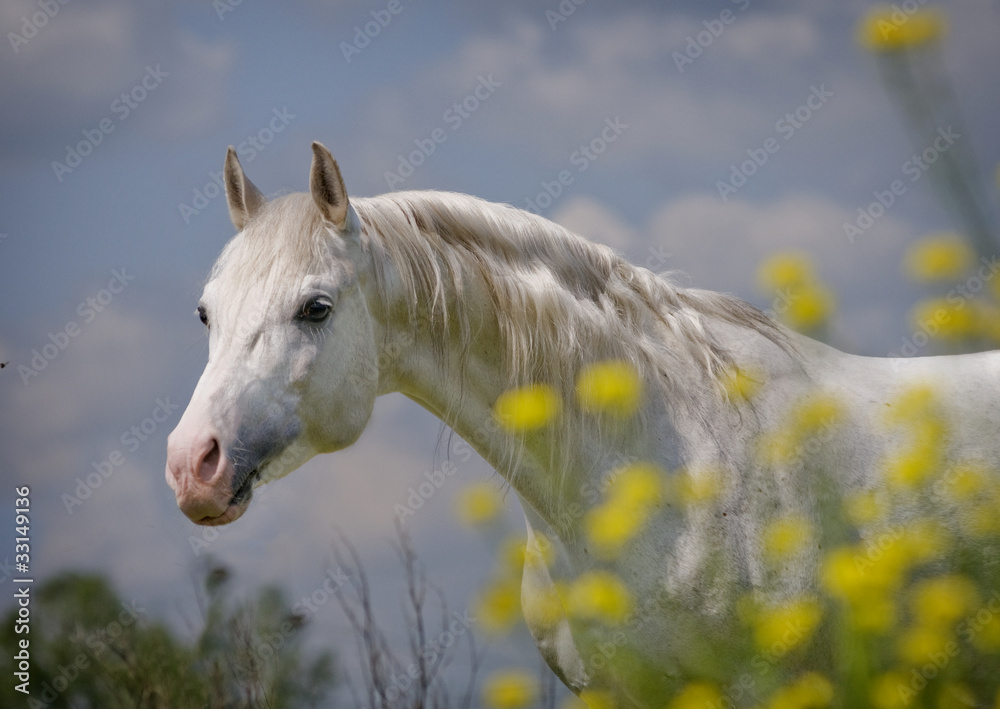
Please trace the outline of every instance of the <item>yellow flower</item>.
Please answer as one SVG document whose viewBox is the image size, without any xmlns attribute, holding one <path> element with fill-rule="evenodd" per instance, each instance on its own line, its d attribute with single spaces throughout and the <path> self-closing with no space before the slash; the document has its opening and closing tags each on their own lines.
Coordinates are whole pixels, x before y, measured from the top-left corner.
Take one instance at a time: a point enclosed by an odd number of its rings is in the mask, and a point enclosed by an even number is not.
<svg viewBox="0 0 1000 709">
<path fill-rule="evenodd" d="M 524 597 L 524 603 L 521 608 L 525 620 L 529 627 L 535 627 L 550 628 L 554 627 L 566 617 L 566 611 L 561 597 L 558 588 L 554 586 L 548 586 L 543 590 L 532 593 Z"/>
<path fill-rule="evenodd" d="M 576 388 L 578 399 L 582 408 L 591 413 L 607 413 L 621 417 L 629 416 L 635 413 L 641 401 L 642 391 L 642 382 L 635 367 L 626 361 L 612 360 L 596 363 L 585 367 L 578 376 Z"/>
<path fill-rule="evenodd" d="M 561 704 L 560 709 L 617 709 L 612 694 L 603 691 L 589 690 L 583 690 L 578 697 L 574 696 L 569 697 Z"/>
<path fill-rule="evenodd" d="M 922 625 L 940 628 L 948 627 L 967 613 L 975 610 L 979 602 L 979 595 L 974 583 L 963 575 L 948 575 L 931 578 L 921 581 L 913 587 L 910 593 L 910 605 L 915 617 Z"/>
<path fill-rule="evenodd" d="M 917 282 L 954 281 L 960 278 L 969 267 L 973 259 L 972 251 L 963 239 L 956 234 L 933 234 L 918 241 L 909 248 L 904 260 L 904 266 L 908 276 Z"/>
<path fill-rule="evenodd" d="M 813 435 L 836 423 L 843 417 L 843 408 L 837 399 L 828 395 L 819 395 L 806 398 L 797 404 L 792 414 L 792 424 L 798 437 Z"/>
<path fill-rule="evenodd" d="M 972 636 L 971 641 L 974 646 L 981 652 L 986 653 L 1000 653 L 1000 615 L 991 611 L 985 622 L 979 623 L 979 619 L 977 619 L 977 624 L 978 631 Z"/>
<path fill-rule="evenodd" d="M 884 517 L 886 510 L 885 504 L 877 492 L 868 490 L 857 492 L 846 497 L 844 501 L 844 509 L 850 522 L 856 526 L 864 526 Z"/>
<path fill-rule="evenodd" d="M 608 488 L 607 495 L 608 499 L 627 506 L 650 506 L 660 504 L 663 488 L 663 470 L 651 463 L 639 462 L 627 465 L 619 469 L 614 473 Z"/>
<path fill-rule="evenodd" d="M 800 598 L 782 607 L 759 610 L 754 621 L 754 638 L 758 648 L 780 656 L 809 639 L 822 617 L 822 611 L 818 602 L 812 598 Z"/>
<path fill-rule="evenodd" d="M 902 535 L 892 550 L 899 550 L 899 555 L 903 563 L 913 565 L 926 563 L 943 557 L 951 544 L 950 532 L 938 522 L 924 519 L 917 519 L 909 523 L 904 529 Z"/>
<path fill-rule="evenodd" d="M 483 629 L 490 634 L 501 635 L 507 632 L 517 623 L 521 616 L 520 593 L 520 582 L 515 579 L 502 579 L 492 583 L 478 595 L 474 602 L 476 616 L 482 624 Z"/>
<path fill-rule="evenodd" d="M 789 686 L 778 690 L 771 698 L 768 704 L 768 709 L 821 709 L 828 706 L 833 699 L 834 691 L 832 684 L 823 676 L 815 672 L 810 672 L 799 678 Z"/>
<path fill-rule="evenodd" d="M 951 302 L 945 298 L 929 298 L 916 304 L 910 314 L 910 322 L 915 331 L 922 331 L 932 338 L 952 341 L 975 336 L 978 332 L 979 326 L 974 308 L 965 301 Z"/>
<path fill-rule="evenodd" d="M 834 309 L 835 302 L 832 292 L 822 285 L 812 284 L 789 292 L 789 304 L 782 316 L 787 325 L 795 330 L 804 331 L 813 330 L 821 326 L 828 320 Z"/>
<path fill-rule="evenodd" d="M 702 682 L 689 683 L 677 696 L 675 696 L 667 706 L 667 709 L 703 709 L 707 707 L 714 707 L 721 706 L 723 702 L 721 694 L 713 685 Z"/>
<path fill-rule="evenodd" d="M 908 697 L 900 689 L 913 691 L 910 686 L 911 678 L 902 672 L 892 671 L 878 676 L 872 684 L 870 696 L 875 709 L 908 709 L 912 697 Z"/>
<path fill-rule="evenodd" d="M 934 474 L 937 469 L 938 463 L 937 456 L 927 457 L 922 447 L 899 454 L 889 459 L 885 464 L 885 477 L 888 482 L 896 487 L 912 489 L 926 482 L 929 477 Z"/>
<path fill-rule="evenodd" d="M 537 680 L 534 674 L 525 670 L 515 669 L 494 672 L 485 682 L 482 691 L 483 704 L 491 709 L 517 709 L 533 705 L 537 700 L 539 693 Z"/>
<path fill-rule="evenodd" d="M 909 425 L 924 420 L 936 417 L 937 407 L 937 395 L 933 385 L 919 384 L 910 387 L 905 390 L 888 405 L 885 416 L 887 422 L 896 425 L 905 424 Z"/>
<path fill-rule="evenodd" d="M 943 652 L 947 643 L 951 640 L 951 634 L 941 629 L 921 625 L 908 630 L 900 636 L 897 645 L 897 651 L 901 659 L 916 667 L 931 660 L 933 655 Z"/>
<path fill-rule="evenodd" d="M 815 276 L 811 260 L 806 254 L 799 252 L 786 252 L 774 254 L 767 258 L 758 266 L 757 275 L 758 284 L 763 291 L 767 292 L 790 288 L 797 288 L 814 280 Z"/>
<path fill-rule="evenodd" d="M 588 512 L 585 518 L 585 528 L 587 536 L 592 545 L 594 554 L 603 559 L 612 559 L 616 557 L 625 543 L 633 537 L 641 528 L 646 519 L 624 513 L 619 507 L 610 504 L 598 507 Z"/>
<path fill-rule="evenodd" d="M 456 512 L 461 522 L 469 526 L 478 526 L 486 524 L 496 519 L 502 510 L 502 501 L 493 483 L 489 481 L 484 481 L 468 485 L 457 493 L 455 500 Z"/>
<path fill-rule="evenodd" d="M 657 466 L 647 463 L 636 463 L 624 467 L 614 474 L 608 487 L 605 502 L 589 511 L 584 520 L 586 533 L 593 546 L 593 551 L 597 556 L 607 559 L 616 556 L 624 544 L 640 531 L 661 501 L 663 489 L 663 473 Z"/>
<path fill-rule="evenodd" d="M 581 618 L 594 619 L 609 624 L 618 624 L 624 622 L 629 616 L 632 610 L 632 602 L 631 595 L 620 579 L 612 573 L 601 571 L 592 571 L 583 574 L 575 580 L 569 588 L 566 606 L 570 615 Z"/>
<path fill-rule="evenodd" d="M 861 45 L 872 51 L 879 52 L 897 51 L 917 47 L 937 40 L 944 34 L 945 24 L 943 15 L 937 11 L 925 9 L 907 13 L 897 6 L 877 6 L 860 22 L 858 29 L 858 38 Z"/>
<path fill-rule="evenodd" d="M 796 555 L 809 544 L 812 533 L 812 528 L 808 520 L 800 515 L 792 514 L 775 520 L 765 528 L 763 535 L 764 550 L 773 561 L 778 561 Z"/>
<path fill-rule="evenodd" d="M 897 543 L 880 552 L 878 558 L 873 560 L 873 554 L 862 547 L 841 547 L 828 554 L 821 567 L 821 581 L 830 594 L 847 604 L 851 612 L 851 620 L 858 629 L 876 632 L 883 632 L 889 629 L 894 621 L 896 613 L 893 597 L 902 583 L 909 558 Z"/>
<path fill-rule="evenodd" d="M 757 372 L 749 372 L 744 369 L 734 366 L 726 368 L 721 377 L 722 383 L 730 402 L 748 401 L 756 394 L 762 383 L 762 375 Z"/>
<path fill-rule="evenodd" d="M 557 417 L 561 410 L 561 399 L 555 389 L 548 385 L 536 384 L 505 391 L 498 399 L 494 406 L 494 416 L 503 428 L 515 433 L 533 430 L 547 425 Z"/>
</svg>

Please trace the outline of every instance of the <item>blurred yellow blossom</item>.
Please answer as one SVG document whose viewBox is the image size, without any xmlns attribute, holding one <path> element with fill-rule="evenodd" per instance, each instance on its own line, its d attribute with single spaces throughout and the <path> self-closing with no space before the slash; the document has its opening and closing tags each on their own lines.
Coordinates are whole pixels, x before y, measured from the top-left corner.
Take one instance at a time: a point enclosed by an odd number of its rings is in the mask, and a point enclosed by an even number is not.
<svg viewBox="0 0 1000 709">
<path fill-rule="evenodd" d="M 979 602 L 979 595 L 974 583 L 963 575 L 946 575 L 926 579 L 915 584 L 910 593 L 910 604 L 912 612 L 921 625 L 940 628 L 950 626 L 966 614 L 975 610 Z"/>
<path fill-rule="evenodd" d="M 870 695 L 873 706 L 877 709 L 908 709 L 912 698 L 900 692 L 900 688 L 910 689 L 911 678 L 902 672 L 893 671 L 877 676 L 871 686 Z"/>
<path fill-rule="evenodd" d="M 662 501 L 664 472 L 651 463 L 633 463 L 614 472 L 605 494 L 605 501 L 588 512 L 583 523 L 588 537 L 593 547 L 593 553 L 602 558 L 612 558 L 618 554 L 624 544 L 638 533 Z"/>
<path fill-rule="evenodd" d="M 899 544 L 878 551 L 878 558 L 874 560 L 872 551 L 863 547 L 841 547 L 828 554 L 821 569 L 821 580 L 828 593 L 846 604 L 850 611 L 850 618 L 857 630 L 881 633 L 887 631 L 895 621 L 897 612 L 894 597 L 903 583 L 909 557 L 903 551 Z"/>
<path fill-rule="evenodd" d="M 952 634 L 940 628 L 921 625 L 909 629 L 900 636 L 897 642 L 897 651 L 901 659 L 913 665 L 918 666 L 928 661 L 933 656 L 944 651 L 946 644 L 952 640 Z"/>
<path fill-rule="evenodd" d="M 501 635 L 511 630 L 521 617 L 520 592 L 520 579 L 505 579 L 495 580 L 479 593 L 474 601 L 475 615 L 481 626 L 488 634 Z"/>
<path fill-rule="evenodd" d="M 560 709 L 618 709 L 611 694 L 603 691 L 589 690 L 584 690 L 577 696 L 570 696 L 560 705 Z"/>
<path fill-rule="evenodd" d="M 632 601 L 630 593 L 621 580 L 612 573 L 604 571 L 592 571 L 583 574 L 574 581 L 568 589 L 567 610 L 570 615 L 581 618 L 594 619 L 612 625 L 624 622 L 629 616 L 632 610 Z"/>
<path fill-rule="evenodd" d="M 759 609 L 754 620 L 754 638 L 757 648 L 780 656 L 809 639 L 822 617 L 821 607 L 816 599 L 807 597 L 797 599 L 781 607 Z"/>
<path fill-rule="evenodd" d="M 455 505 L 456 513 L 460 521 L 469 526 L 477 526 L 489 523 L 498 517 L 503 508 L 502 501 L 494 483 L 489 480 L 467 485 L 458 492 L 455 499 Z"/>
<path fill-rule="evenodd" d="M 621 360 L 610 360 L 589 365 L 582 370 L 577 378 L 576 391 L 580 406 L 585 410 L 592 413 L 606 413 L 622 417 L 634 414 L 638 408 L 642 398 L 642 382 L 634 365 Z"/>
<path fill-rule="evenodd" d="M 935 388 L 926 384 L 915 384 L 902 391 L 893 401 L 889 402 L 885 416 L 887 423 L 894 424 L 910 424 L 914 422 L 936 417 L 937 413 L 938 399 Z"/>
<path fill-rule="evenodd" d="M 748 401 L 756 394 L 762 382 L 763 376 L 758 372 L 734 366 L 726 368 L 721 377 L 722 384 L 730 402 Z"/>
<path fill-rule="evenodd" d="M 561 398 L 553 387 L 541 383 L 529 386 L 511 389 L 501 394 L 494 406 L 494 416 L 502 427 L 512 432 L 525 432 L 545 426 L 555 419 L 561 411 Z"/>
<path fill-rule="evenodd" d="M 834 696 L 833 686 L 827 678 L 817 672 L 809 672 L 796 680 L 788 686 L 780 689 L 773 695 L 767 705 L 768 709 L 821 709 L 830 705 Z"/>
<path fill-rule="evenodd" d="M 757 277 L 759 287 L 765 291 L 771 291 L 799 287 L 814 280 L 815 276 L 812 262 L 808 255 L 800 252 L 779 252 L 767 258 L 758 266 Z"/>
<path fill-rule="evenodd" d="M 961 300 L 953 302 L 944 297 L 921 300 L 912 308 L 909 321 L 916 331 L 923 331 L 931 338 L 954 341 L 976 336 L 979 329 L 976 311 L 967 301 Z"/>
<path fill-rule="evenodd" d="M 903 50 L 917 47 L 937 40 L 945 33 L 945 17 L 937 10 L 923 9 L 907 12 L 897 5 L 886 6 L 882 5 L 872 9 L 858 25 L 858 41 L 867 49 L 877 52 L 886 52 Z"/>
<path fill-rule="evenodd" d="M 936 453 L 936 449 L 929 449 L 935 454 L 927 455 L 929 451 L 928 446 L 920 445 L 890 457 L 884 464 L 884 474 L 887 481 L 898 488 L 914 488 L 925 483 L 938 469 L 940 458 Z"/>
<path fill-rule="evenodd" d="M 819 284 L 811 284 L 795 290 L 789 294 L 789 301 L 784 312 L 779 314 L 788 326 L 798 331 L 809 331 L 817 329 L 825 323 L 833 313 L 835 302 L 834 296 L 830 290 Z"/>
<path fill-rule="evenodd" d="M 859 527 L 869 524 L 885 516 L 886 510 L 886 503 L 877 492 L 872 490 L 863 490 L 849 495 L 845 498 L 843 506 L 850 522 Z"/>
<path fill-rule="evenodd" d="M 791 414 L 792 424 L 799 436 L 813 435 L 839 422 L 843 416 L 843 406 L 836 397 L 825 394 L 817 394 L 817 395 L 805 398 L 796 404 Z"/>
<path fill-rule="evenodd" d="M 482 693 L 483 704 L 490 709 L 517 709 L 533 705 L 537 701 L 539 693 L 538 681 L 534 673 L 519 669 L 510 669 L 495 672 L 488 677 L 484 683 Z"/>
<path fill-rule="evenodd" d="M 723 698 L 719 691 L 712 685 L 704 682 L 695 682 L 686 685 L 682 691 L 669 702 L 666 709 L 703 709 L 707 707 L 722 706 Z"/>
<path fill-rule="evenodd" d="M 949 281 L 956 281 L 966 272 L 973 260 L 972 250 L 958 234 L 932 234 L 916 242 L 908 249 L 904 261 L 904 268 L 909 277 L 918 282 Z"/>
<path fill-rule="evenodd" d="M 783 560 L 795 555 L 804 549 L 810 542 L 812 534 L 812 526 L 804 516 L 797 514 L 790 514 L 779 518 L 771 522 L 765 529 L 763 535 L 763 542 L 765 553 L 774 561 Z"/>
</svg>

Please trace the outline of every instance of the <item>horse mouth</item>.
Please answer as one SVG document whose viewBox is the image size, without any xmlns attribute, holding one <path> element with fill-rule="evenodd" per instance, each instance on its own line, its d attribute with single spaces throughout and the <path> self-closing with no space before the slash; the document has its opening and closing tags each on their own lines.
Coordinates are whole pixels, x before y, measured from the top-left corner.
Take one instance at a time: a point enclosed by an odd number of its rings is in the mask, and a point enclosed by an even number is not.
<svg viewBox="0 0 1000 709">
<path fill-rule="evenodd" d="M 232 497 L 229 502 L 230 508 L 234 505 L 246 508 L 252 497 L 254 482 L 259 478 L 260 466 L 257 466 L 248 472 L 236 488 Z"/>
<path fill-rule="evenodd" d="M 259 478 L 259 466 L 246 474 L 230 499 L 226 508 L 220 515 L 203 517 L 195 523 L 204 526 L 218 526 L 228 524 L 241 517 L 249 506 L 252 496 L 254 482 Z"/>
</svg>

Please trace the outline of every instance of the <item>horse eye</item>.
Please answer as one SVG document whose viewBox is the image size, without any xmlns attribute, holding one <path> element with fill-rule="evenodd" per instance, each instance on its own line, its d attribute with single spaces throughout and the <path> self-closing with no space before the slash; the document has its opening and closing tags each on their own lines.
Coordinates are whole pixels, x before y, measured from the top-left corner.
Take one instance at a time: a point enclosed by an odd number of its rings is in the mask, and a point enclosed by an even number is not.
<svg viewBox="0 0 1000 709">
<path fill-rule="evenodd" d="M 197 313 L 202 324 L 208 327 L 209 323 L 207 312 L 203 306 L 199 306 L 197 309 Z"/>
<path fill-rule="evenodd" d="M 323 321 L 329 316 L 332 311 L 332 307 L 330 303 L 324 300 L 318 299 L 307 301 L 303 307 L 299 315 L 299 319 L 305 321 L 315 323 L 319 323 Z"/>
</svg>

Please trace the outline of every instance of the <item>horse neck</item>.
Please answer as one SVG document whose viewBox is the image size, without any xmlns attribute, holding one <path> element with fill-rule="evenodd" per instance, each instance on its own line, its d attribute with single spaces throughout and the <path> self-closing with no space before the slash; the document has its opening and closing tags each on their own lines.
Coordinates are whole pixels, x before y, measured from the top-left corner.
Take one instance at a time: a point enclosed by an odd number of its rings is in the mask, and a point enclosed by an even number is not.
<svg viewBox="0 0 1000 709">
<path fill-rule="evenodd" d="M 523 501 L 553 526 L 559 528 L 558 516 L 575 503 L 583 509 L 596 503 L 609 473 L 624 464 L 639 461 L 653 461 L 667 470 L 682 467 L 704 433 L 704 424 L 716 414 L 702 403 L 707 397 L 687 393 L 681 410 L 664 398 L 657 371 L 644 384 L 648 393 L 634 419 L 626 422 L 591 416 L 564 415 L 555 423 L 525 436 L 507 431 L 498 423 L 493 413 L 496 400 L 513 386 L 506 342 L 487 283 L 474 279 L 463 282 L 461 295 L 448 286 L 443 291 L 446 322 L 438 322 L 429 304 L 418 304 L 417 311 L 401 288 L 393 292 L 394 277 L 390 265 L 383 262 L 381 284 L 389 290 L 375 294 L 369 287 L 369 307 L 378 325 L 380 348 L 380 393 L 400 392 L 428 409 L 463 438 L 510 483 Z M 564 393 L 564 414 L 573 407 L 573 373 L 568 374 L 570 381 L 545 381 Z M 536 361 L 527 365 L 533 370 L 552 371 Z M 544 358 L 548 354 L 540 350 L 535 357 Z M 677 415 L 685 421 L 675 426 Z"/>
</svg>

